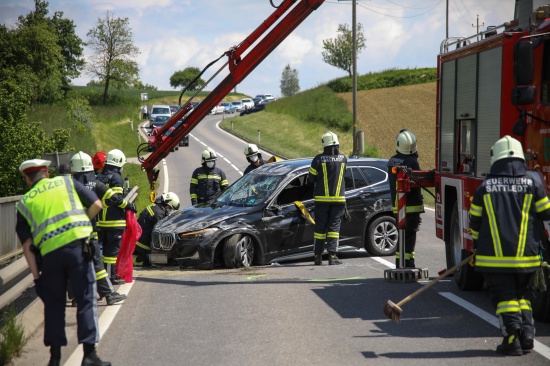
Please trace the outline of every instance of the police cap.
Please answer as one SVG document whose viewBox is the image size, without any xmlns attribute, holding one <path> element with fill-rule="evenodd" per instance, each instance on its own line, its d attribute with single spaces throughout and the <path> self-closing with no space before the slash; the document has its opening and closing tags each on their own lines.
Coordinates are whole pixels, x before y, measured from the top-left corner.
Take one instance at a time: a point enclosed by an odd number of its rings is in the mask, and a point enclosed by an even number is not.
<svg viewBox="0 0 550 366">
<path fill-rule="evenodd" d="M 25 161 L 20 165 L 19 170 L 25 174 L 29 174 L 38 171 L 42 170 L 47 171 L 49 166 L 52 162 L 48 160 L 36 159 L 31 159 L 33 160 L 29 160 Z"/>
</svg>

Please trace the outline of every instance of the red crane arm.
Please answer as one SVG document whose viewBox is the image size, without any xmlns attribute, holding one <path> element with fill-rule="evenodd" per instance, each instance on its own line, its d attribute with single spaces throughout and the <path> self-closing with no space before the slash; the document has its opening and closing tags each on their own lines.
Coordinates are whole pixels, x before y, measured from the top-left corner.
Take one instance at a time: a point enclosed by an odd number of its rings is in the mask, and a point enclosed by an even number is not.
<svg viewBox="0 0 550 366">
<path fill-rule="evenodd" d="M 170 150 L 176 146 L 183 137 L 190 133 L 193 128 L 207 115 L 212 108 L 216 105 L 257 66 L 303 21 L 326 0 L 283 0 L 277 9 L 255 30 L 239 45 L 231 48 L 225 53 L 228 58 L 229 74 L 208 95 L 198 106 L 190 111 L 191 107 L 186 105 L 175 113 L 159 131 L 156 136 L 161 136 L 173 126 L 178 120 L 183 119 L 182 123 L 164 140 L 160 138 L 156 139 L 154 151 L 142 163 L 142 169 L 146 171 L 153 191 L 159 171 L 154 169 L 158 163 L 169 154 Z M 250 48 L 249 52 L 245 53 Z"/>
</svg>

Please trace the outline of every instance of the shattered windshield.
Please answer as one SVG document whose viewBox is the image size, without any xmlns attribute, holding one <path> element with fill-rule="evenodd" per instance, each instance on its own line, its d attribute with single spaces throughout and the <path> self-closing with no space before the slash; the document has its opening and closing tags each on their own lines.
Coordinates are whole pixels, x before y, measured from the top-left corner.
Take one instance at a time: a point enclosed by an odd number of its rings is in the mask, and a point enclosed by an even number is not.
<svg viewBox="0 0 550 366">
<path fill-rule="evenodd" d="M 226 205 L 244 207 L 249 207 L 258 205 L 264 203 L 273 193 L 284 178 L 284 176 L 279 176 L 256 174 L 252 172 L 244 176 L 232 185 L 224 192 L 216 198 L 215 205 L 222 206 Z"/>
</svg>

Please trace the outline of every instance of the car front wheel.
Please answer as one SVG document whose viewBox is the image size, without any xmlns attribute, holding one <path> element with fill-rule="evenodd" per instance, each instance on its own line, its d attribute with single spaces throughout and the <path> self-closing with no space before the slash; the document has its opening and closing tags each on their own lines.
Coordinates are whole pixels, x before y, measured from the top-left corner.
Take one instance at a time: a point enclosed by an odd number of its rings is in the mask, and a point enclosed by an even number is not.
<svg viewBox="0 0 550 366">
<path fill-rule="evenodd" d="M 374 256 L 385 256 L 394 255 L 397 249 L 398 241 L 398 231 L 394 217 L 390 216 L 380 216 L 372 221 L 368 226 L 365 247 L 368 253 Z"/>
<path fill-rule="evenodd" d="M 223 252 L 224 263 L 227 268 L 235 268 L 243 266 L 246 267 L 251 267 L 254 256 L 254 244 L 252 239 L 249 235 L 241 234 L 235 234 L 228 238 L 224 243 Z"/>
</svg>

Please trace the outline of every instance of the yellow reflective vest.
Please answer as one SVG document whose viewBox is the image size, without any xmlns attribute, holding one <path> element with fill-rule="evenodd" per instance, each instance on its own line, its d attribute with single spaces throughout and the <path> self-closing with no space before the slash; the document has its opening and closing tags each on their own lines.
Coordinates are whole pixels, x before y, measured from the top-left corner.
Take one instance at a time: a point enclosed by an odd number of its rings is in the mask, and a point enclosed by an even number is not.
<svg viewBox="0 0 550 366">
<path fill-rule="evenodd" d="M 92 225 L 74 187 L 73 178 L 66 176 L 59 176 L 51 179 L 47 178 L 41 180 L 26 193 L 20 201 L 16 203 L 16 208 L 29 224 L 33 238 L 33 244 L 40 249 L 41 256 L 79 239 L 88 238 L 92 232 Z"/>
</svg>

